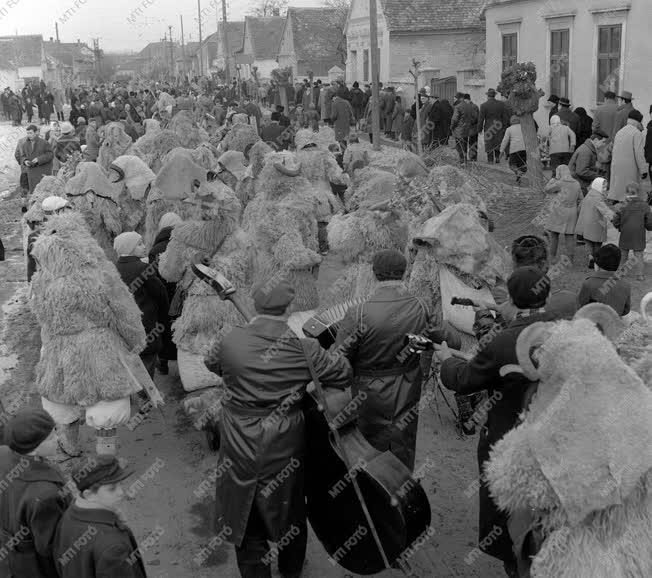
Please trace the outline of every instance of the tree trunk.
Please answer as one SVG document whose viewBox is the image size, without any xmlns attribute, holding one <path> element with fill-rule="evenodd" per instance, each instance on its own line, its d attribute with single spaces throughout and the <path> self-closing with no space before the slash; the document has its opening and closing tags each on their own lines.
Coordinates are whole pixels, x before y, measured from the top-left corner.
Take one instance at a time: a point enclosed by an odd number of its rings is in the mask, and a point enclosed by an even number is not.
<svg viewBox="0 0 652 578">
<path fill-rule="evenodd" d="M 527 113 L 520 116 L 523 136 L 527 154 L 527 161 L 528 177 L 531 187 L 543 193 L 544 184 L 543 167 L 540 157 L 536 127 L 532 113 Z"/>
</svg>

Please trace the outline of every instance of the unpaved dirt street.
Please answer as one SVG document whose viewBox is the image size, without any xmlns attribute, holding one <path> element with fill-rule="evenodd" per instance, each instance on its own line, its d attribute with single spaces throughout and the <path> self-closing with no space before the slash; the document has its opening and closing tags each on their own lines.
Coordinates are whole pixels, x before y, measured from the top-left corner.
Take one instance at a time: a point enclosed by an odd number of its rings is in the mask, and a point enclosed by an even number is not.
<svg viewBox="0 0 652 578">
<path fill-rule="evenodd" d="M 121 454 L 136 467 L 136 475 L 124 484 L 129 497 L 124 508 L 125 515 L 139 542 L 149 538 L 143 554 L 151 578 L 183 578 L 238 577 L 233 548 L 216 540 L 212 525 L 215 518 L 214 485 L 210 480 L 211 473 L 215 471 L 217 456 L 208 452 L 203 434 L 195 431 L 182 409 L 181 401 L 185 395 L 179 382 L 175 364 L 171 364 L 170 376 L 157 376 L 156 382 L 168 400 L 162 414 L 156 411 L 133 432 L 121 429 Z M 460 439 L 455 431 L 452 414 L 439 393 L 420 415 L 416 470 L 424 463 L 435 464 L 424 472 L 423 485 L 430 500 L 434 533 L 410 560 L 416 576 L 430 577 L 497 578 L 504 575 L 500 564 L 474 551 L 477 536 L 476 437 Z M 38 359 L 40 346 L 39 329 L 29 309 L 20 223 L 20 204 L 14 193 L 18 172 L 0 175 L 0 194 L 11 192 L 0 199 L 0 229 L 8 260 L 0 264 L 0 301 L 3 306 L 2 319 L 3 337 L 0 349 L 0 399 L 11 412 L 24 404 L 39 405 L 39 399 L 34 393 L 33 372 Z M 495 206 L 496 235 L 504 245 L 523 232 L 532 232 L 530 221 L 541 202 L 524 189 L 509 188 L 509 193 Z M 339 578 L 353 575 L 330 564 L 320 544 L 310 535 L 304 578 Z M 583 257 L 578 264 L 553 282 L 576 289 L 586 274 Z M 325 288 L 337 278 L 338 262 L 330 256 L 320 270 L 320 285 Z M 11 153 L 17 139 L 6 123 L 0 123 L 0 141 L 14 138 Z M 93 431 L 83 426 L 85 446 L 91 452 L 94 446 Z M 503 171 L 492 169 L 491 177 L 510 184 L 513 178 Z M 643 284 L 635 284 L 633 298 L 637 303 L 643 293 Z M 200 564 L 201 551 L 210 546 L 210 556 Z M 398 571 L 386 571 L 381 576 L 400 576 Z"/>
</svg>

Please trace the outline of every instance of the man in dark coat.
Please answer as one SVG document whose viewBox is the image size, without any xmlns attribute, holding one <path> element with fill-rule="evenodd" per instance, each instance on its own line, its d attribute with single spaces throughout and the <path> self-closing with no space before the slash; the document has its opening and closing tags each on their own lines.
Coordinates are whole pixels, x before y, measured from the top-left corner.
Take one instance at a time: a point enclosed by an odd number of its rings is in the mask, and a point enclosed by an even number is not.
<svg viewBox="0 0 652 578">
<path fill-rule="evenodd" d="M 565 124 L 577 135 L 579 128 L 580 120 L 578 115 L 570 109 L 570 103 L 569 99 L 564 97 L 565 98 L 560 98 L 559 102 L 560 108 L 557 114 L 561 120 L 563 124 Z"/>
<path fill-rule="evenodd" d="M 384 134 L 390 138 L 394 138 L 392 131 L 393 117 L 392 119 L 395 102 L 395 93 L 393 87 L 389 87 L 382 93 L 380 98 L 383 120 Z"/>
<path fill-rule="evenodd" d="M 634 109 L 632 102 L 633 98 L 632 93 L 628 91 L 622 91 L 618 97 L 621 102 L 620 106 L 618 106 L 616 117 L 614 122 L 613 131 L 611 135 L 612 140 L 621 128 L 627 125 L 629 113 Z"/>
<path fill-rule="evenodd" d="M 120 483 L 134 472 L 123 468 L 114 456 L 97 455 L 73 469 L 72 475 L 80 494 L 61 518 L 54 542 L 57 569 L 61 578 L 146 578 L 146 572 L 139 548 L 144 549 L 147 542 L 137 543 L 132 532 L 119 517 L 117 508 L 125 493 Z M 156 536 L 155 529 L 149 536 Z"/>
<path fill-rule="evenodd" d="M 10 578 L 57 578 L 53 549 L 53 542 L 58 523 L 70 501 L 65 491 L 65 481 L 61 473 L 44 459 L 56 455 L 57 439 L 54 432 L 55 424 L 52 418 L 45 410 L 39 408 L 19 411 L 6 426 L 4 434 L 5 445 L 0 446 L 0 547 L 0 570 L 2 570 L 2 559 L 8 562 Z"/>
<path fill-rule="evenodd" d="M 508 365 L 517 365 L 516 344 L 519 335 L 528 326 L 539 321 L 548 321 L 552 317 L 544 311 L 550 288 L 549 278 L 536 267 L 525 267 L 514 271 L 507 282 L 511 301 L 518 310 L 516 317 L 506 328 L 489 338 L 476 355 L 468 362 L 453 358 L 445 345 L 435 351 L 442 363 L 440 378 L 445 387 L 462 394 L 470 394 L 486 390 L 492 403 L 487 415 L 486 425 L 482 428 L 477 451 L 480 479 L 479 548 L 486 553 L 502 561 L 509 576 L 516 577 L 516 562 L 508 529 L 508 515 L 499 509 L 490 496 L 488 487 L 482 476 L 492 446 L 518 424 L 519 415 L 522 411 L 529 382 L 522 373 L 506 373 L 500 370 Z"/>
<path fill-rule="evenodd" d="M 364 112 L 364 108 L 366 99 L 365 93 L 361 90 L 357 81 L 353 83 L 353 87 L 350 91 L 351 103 L 354 113 L 355 120 L 358 121 L 362 118 Z"/>
<path fill-rule="evenodd" d="M 16 152 L 16 159 L 21 167 L 26 167 L 27 176 L 30 194 L 33 192 L 36 186 L 44 176 L 52 174 L 53 152 L 49 144 L 43 139 L 38 136 L 38 128 L 34 125 L 27 126 L 27 137 L 25 141 L 20 144 Z"/>
<path fill-rule="evenodd" d="M 479 108 L 471 99 L 470 94 L 464 94 L 464 101 L 469 104 L 470 104 L 473 110 L 473 115 L 471 119 L 469 131 L 469 140 L 468 155 L 470 161 L 477 161 L 478 137 L 479 132 L 478 128 Z"/>
<path fill-rule="evenodd" d="M 500 146 L 506 130 L 509 125 L 509 111 L 505 102 L 496 100 L 496 91 L 490 88 L 487 92 L 487 101 L 480 106 L 478 122 L 478 131 L 484 133 L 485 150 L 487 155 L 487 159 L 489 163 L 500 163 Z"/>
<path fill-rule="evenodd" d="M 281 575 L 295 577 L 300 575 L 305 555 L 307 533 L 303 473 L 306 430 L 301 405 L 307 385 L 312 379 L 307 359 L 308 355 L 322 386 L 343 389 L 349 385 L 352 374 L 350 365 L 344 357 L 331 357 L 313 340 L 301 341 L 288 326 L 286 310 L 294 298 L 294 287 L 286 280 L 277 278 L 254 287 L 252 293 L 257 315 L 245 326 L 232 329 L 221 341 L 215 354 L 206 359 L 206 366 L 224 378 L 225 396 L 222 402 L 220 471 L 224 470 L 217 483 L 217 504 L 222 517 L 218 524 L 229 529 L 228 540 L 235 544 L 238 566 L 243 577 L 271 577 L 271 567 L 264 559 L 269 550 L 267 540 L 278 542 L 294 527 L 299 531 L 278 554 Z"/>
<path fill-rule="evenodd" d="M 118 256 L 116 267 L 123 281 L 131 291 L 137 304 L 141 310 L 143 315 L 142 321 L 147 337 L 147 344 L 140 356 L 151 377 L 154 377 L 157 355 L 162 346 L 162 336 L 168 321 L 169 302 L 166 290 L 158 276 L 155 267 L 146 265 L 141 259 L 147 254 L 145 245 L 141 236 L 135 232 L 126 232 L 117 236 L 114 242 L 114 248 Z"/>
<path fill-rule="evenodd" d="M 597 160 L 597 149 L 603 146 L 607 138 L 605 134 L 594 134 L 576 149 L 568 164 L 570 170 L 572 175 L 580 184 L 585 195 L 594 179 L 603 176 L 596 166 Z"/>
<path fill-rule="evenodd" d="M 455 96 L 457 101 L 454 107 L 454 111 L 450 126 L 452 134 L 455 139 L 456 147 L 459 157 L 459 161 L 461 165 L 465 165 L 468 159 L 468 153 L 469 139 L 471 124 L 476 113 L 470 103 L 464 100 L 464 94 L 459 93 Z"/>
<path fill-rule="evenodd" d="M 430 143 L 433 148 L 437 148 L 444 145 L 448 138 L 450 127 L 450 118 L 447 114 L 445 106 L 439 99 L 438 95 L 432 96 L 432 105 L 429 111 L 427 121 L 427 126 L 430 130 Z"/>
<path fill-rule="evenodd" d="M 361 401 L 359 408 L 358 427 L 367 440 L 379 451 L 390 451 L 412 471 L 414 467 L 420 397 L 423 376 L 418 356 L 405 359 L 398 359 L 404 344 L 404 337 L 408 334 L 422 334 L 428 327 L 430 316 L 427 306 L 417 297 L 409 293 L 402 281 L 407 265 L 406 259 L 400 252 L 393 250 L 382 250 L 373 257 L 373 271 L 379 283 L 373 295 L 366 302 L 348 310 L 339 328 L 335 345 L 335 352 L 344 354 L 351 362 L 354 372 L 352 391 L 353 398 Z"/>
</svg>

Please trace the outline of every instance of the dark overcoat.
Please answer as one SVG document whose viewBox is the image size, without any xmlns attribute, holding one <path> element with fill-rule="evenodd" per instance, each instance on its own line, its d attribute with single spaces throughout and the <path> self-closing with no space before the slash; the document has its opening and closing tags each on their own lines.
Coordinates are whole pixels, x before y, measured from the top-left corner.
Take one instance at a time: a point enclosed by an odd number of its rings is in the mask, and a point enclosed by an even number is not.
<svg viewBox="0 0 652 578">
<path fill-rule="evenodd" d="M 17 578 L 58 578 L 54 560 L 53 542 L 57 525 L 70 500 L 69 496 L 64 489 L 65 481 L 60 472 L 48 464 L 31 456 L 21 455 L 13 451 L 7 446 L 0 446 L 0 479 L 2 483 L 0 490 L 0 546 L 0 555 L 7 559 L 11 574 Z M 13 539 L 17 544 L 12 548 L 7 547 L 7 542 Z"/>
<path fill-rule="evenodd" d="M 350 131 L 351 124 L 354 124 L 354 113 L 350 103 L 346 100 L 339 96 L 333 99 L 331 107 L 331 119 L 334 123 L 335 139 L 338 141 L 347 141 Z"/>
<path fill-rule="evenodd" d="M 652 230 L 652 213 L 650 207 L 646 201 L 638 199 L 626 202 L 616 213 L 613 220 L 614 226 L 620 231 L 619 246 L 622 250 L 644 251 L 646 246 L 646 231 Z"/>
<path fill-rule="evenodd" d="M 16 153 L 16 159 L 23 168 L 24 166 L 23 161 L 37 159 L 37 165 L 25 168 L 28 176 L 29 190 L 30 194 L 33 192 L 36 186 L 44 176 L 52 175 L 53 153 L 50 144 L 38 136 L 36 136 L 33 142 L 26 138 L 17 148 Z"/>
<path fill-rule="evenodd" d="M 335 345 L 337 353 L 341 352 L 350 360 L 354 370 L 352 393 L 354 399 L 358 398 L 361 402 L 358 414 L 358 428 L 371 445 L 380 451 L 392 451 L 412 472 L 414 464 L 418 419 L 418 406 L 421 394 L 422 375 L 418 358 L 406 364 L 398 360 L 397 356 L 403 348 L 404 336 L 409 333 L 419 334 L 428 326 L 430 316 L 427 306 L 420 300 L 409 292 L 401 281 L 381 282 L 369 301 L 349 309 L 339 329 Z"/>
<path fill-rule="evenodd" d="M 60 578 L 146 578 L 146 571 L 139 550 L 139 546 L 130 530 L 118 517 L 114 512 L 104 509 L 85 509 L 73 504 L 63 515 L 55 537 L 54 548 Z"/>
<path fill-rule="evenodd" d="M 512 373 L 504 377 L 500 376 L 499 371 L 503 366 L 513 364 L 518 365 L 516 354 L 516 342 L 521 332 L 528 326 L 538 321 L 548 321 L 554 319 L 553 315 L 546 313 L 536 313 L 526 317 L 518 317 L 499 333 L 468 362 L 453 358 L 448 359 L 442 364 L 440 377 L 444 386 L 460 394 L 466 395 L 486 390 L 492 403 L 487 413 L 486 425 L 481 429 L 477 452 L 479 470 L 483 475 L 485 464 L 488 460 L 491 447 L 518 424 L 519 415 L 524 405 L 525 395 L 530 383 L 523 375 Z M 489 555 L 505 561 L 510 561 L 513 557 L 512 545 L 507 526 L 508 516 L 498 508 L 490 496 L 488 487 L 481 474 L 479 514 L 479 538 L 480 548 Z M 495 526 L 502 530 L 498 536 Z"/>
<path fill-rule="evenodd" d="M 507 127 L 510 126 L 510 119 L 509 110 L 505 102 L 497 100 L 494 98 L 488 98 L 488 100 L 480 105 L 478 124 L 478 132 L 484 133 L 485 150 L 488 152 L 496 150 L 499 150 Z"/>
<path fill-rule="evenodd" d="M 231 529 L 227 538 L 237 546 L 241 544 L 252 507 L 258 508 L 271 541 L 278 541 L 294 524 L 301 525 L 305 519 L 305 499 L 303 487 L 303 465 L 306 440 L 304 417 L 301 406 L 311 376 L 302 344 L 282 318 L 262 315 L 255 318 L 246 326 L 235 328 L 223 338 L 212 361 L 207 361 L 207 367 L 223 377 L 225 389 L 222 418 L 220 423 L 221 445 L 216 493 L 218 510 L 223 515 L 217 526 Z M 305 340 L 304 344 L 310 355 L 317 375 L 323 386 L 343 389 L 350 384 L 352 370 L 345 357 L 330 357 L 315 340 Z"/>
</svg>

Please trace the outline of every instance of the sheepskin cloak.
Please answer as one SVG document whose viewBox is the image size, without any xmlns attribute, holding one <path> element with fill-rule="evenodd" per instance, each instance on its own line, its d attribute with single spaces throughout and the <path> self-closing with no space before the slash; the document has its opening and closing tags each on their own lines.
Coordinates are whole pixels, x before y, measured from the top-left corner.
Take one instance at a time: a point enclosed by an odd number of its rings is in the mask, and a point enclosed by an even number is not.
<svg viewBox="0 0 652 578">
<path fill-rule="evenodd" d="M 103 138 L 98 157 L 97 162 L 105 172 L 108 172 L 110 166 L 116 158 L 125 154 L 127 150 L 131 147 L 132 141 L 130 136 L 126 134 L 123 124 L 119 122 L 113 122 L 103 128 Z"/>
<path fill-rule="evenodd" d="M 512 514 L 531 509 L 548 537 L 532 563 L 532 578 L 582 578 L 643 577 L 652 575 L 652 421 L 652 392 L 619 357 L 614 347 L 589 320 L 556 323 L 543 345 L 539 359 L 540 387 L 522 424 L 510 432 L 494 446 L 485 472 L 492 495 L 499 506 Z"/>
<path fill-rule="evenodd" d="M 113 242 L 116 236 L 122 232 L 121 211 L 118 202 L 120 192 L 118 186 L 110 182 L 97 163 L 91 162 L 83 162 L 78 165 L 77 174 L 66 183 L 65 192 L 73 208 L 83 215 L 89 229 L 109 260 L 114 261 L 117 256 L 113 247 Z"/>
<path fill-rule="evenodd" d="M 162 165 L 162 158 L 173 149 L 181 146 L 181 141 L 175 132 L 166 129 L 149 133 L 142 136 L 123 154 L 136 156 L 145 162 L 152 171 L 158 172 Z"/>
<path fill-rule="evenodd" d="M 312 184 L 318 203 L 318 212 L 317 217 L 319 221 L 329 221 L 332 215 L 343 209 L 342 204 L 334 195 L 330 184 L 348 186 L 350 182 L 349 176 L 344 173 L 331 153 L 317 148 L 309 148 L 297 151 L 296 158 L 301 164 L 302 175 Z"/>
<path fill-rule="evenodd" d="M 180 142 L 180 146 L 185 148 L 192 149 L 196 148 L 202 143 L 208 141 L 209 136 L 204 129 L 198 127 L 193 117 L 192 113 L 186 110 L 180 110 L 171 120 L 167 128 L 178 136 Z"/>
<path fill-rule="evenodd" d="M 78 213 L 68 213 L 51 217 L 33 246 L 33 254 L 40 266 L 32 280 L 33 299 L 32 308 L 41 327 L 42 345 L 41 356 L 36 369 L 37 390 L 40 395 L 53 402 L 86 407 L 98 402 L 124 398 L 140 390 L 140 384 L 133 382 L 125 366 L 129 367 L 134 375 L 139 376 L 143 369 L 138 353 L 144 349 L 146 340 L 140 311 L 127 287 L 122 281 L 114 265 L 107 260 L 102 250 L 90 234 L 82 216 Z"/>
</svg>

